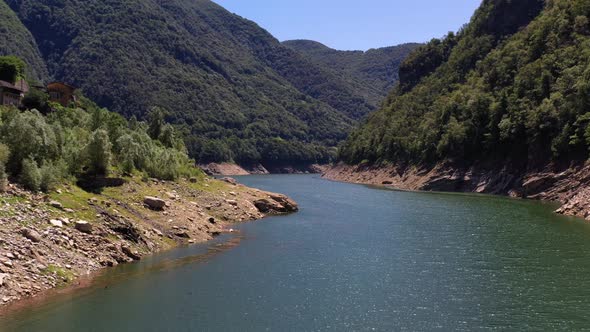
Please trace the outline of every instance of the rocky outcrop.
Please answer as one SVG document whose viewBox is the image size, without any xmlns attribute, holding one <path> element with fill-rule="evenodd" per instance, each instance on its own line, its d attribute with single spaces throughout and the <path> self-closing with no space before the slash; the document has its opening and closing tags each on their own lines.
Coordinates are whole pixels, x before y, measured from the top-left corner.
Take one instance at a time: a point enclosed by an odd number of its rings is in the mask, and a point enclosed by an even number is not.
<svg viewBox="0 0 590 332">
<path fill-rule="evenodd" d="M 272 194 L 267 198 L 258 200 L 253 203 L 259 211 L 263 213 L 270 214 L 277 214 L 291 213 L 295 212 L 299 210 L 298 205 L 292 200 L 286 196 L 278 194 Z"/>
</svg>

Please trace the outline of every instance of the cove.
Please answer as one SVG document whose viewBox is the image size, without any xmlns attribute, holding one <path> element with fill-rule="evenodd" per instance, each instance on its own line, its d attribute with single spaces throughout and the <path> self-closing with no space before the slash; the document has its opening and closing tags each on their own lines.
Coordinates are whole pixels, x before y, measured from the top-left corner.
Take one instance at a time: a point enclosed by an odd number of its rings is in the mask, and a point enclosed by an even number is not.
<svg viewBox="0 0 590 332">
<path fill-rule="evenodd" d="M 301 213 L 240 225 L 238 236 L 226 235 L 209 244 L 178 249 L 149 258 L 139 263 L 115 268 L 96 278 L 94 286 L 0 317 L 0 331 L 348 331 L 516 329 L 521 330 L 573 330 L 588 327 L 590 306 L 590 226 L 581 220 L 552 214 L 552 204 L 481 195 L 403 192 L 373 187 L 326 181 L 314 175 L 240 176 L 239 181 L 249 186 L 287 194 L 300 203 Z"/>
</svg>

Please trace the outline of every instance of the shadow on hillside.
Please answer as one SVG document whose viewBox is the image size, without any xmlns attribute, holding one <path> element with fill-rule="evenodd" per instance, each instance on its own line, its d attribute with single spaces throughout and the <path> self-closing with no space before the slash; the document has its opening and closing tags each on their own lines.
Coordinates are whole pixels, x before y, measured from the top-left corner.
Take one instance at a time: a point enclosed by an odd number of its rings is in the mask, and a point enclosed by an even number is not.
<svg viewBox="0 0 590 332">
<path fill-rule="evenodd" d="M 76 184 L 85 191 L 96 194 L 101 194 L 104 188 L 111 187 L 119 187 L 125 184 L 127 182 L 121 178 L 117 178 L 97 176 L 91 176 L 93 177 L 87 176 L 89 177 L 84 177 L 79 179 Z"/>
</svg>

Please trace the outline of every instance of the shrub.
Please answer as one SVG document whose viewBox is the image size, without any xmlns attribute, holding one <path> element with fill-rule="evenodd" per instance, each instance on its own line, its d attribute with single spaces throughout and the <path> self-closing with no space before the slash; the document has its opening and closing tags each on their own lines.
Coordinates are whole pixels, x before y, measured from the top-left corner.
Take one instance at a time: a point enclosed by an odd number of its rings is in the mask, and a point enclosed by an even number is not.
<svg viewBox="0 0 590 332">
<path fill-rule="evenodd" d="M 26 189 L 33 191 L 39 191 L 41 186 L 41 174 L 37 164 L 34 160 L 30 158 L 23 159 L 22 166 L 19 181 Z"/>
<path fill-rule="evenodd" d="M 55 189 L 57 185 L 64 177 L 65 170 L 67 167 L 63 161 L 60 161 L 55 163 L 45 163 L 39 170 L 41 178 L 40 185 L 40 189 L 45 192 Z"/>
</svg>

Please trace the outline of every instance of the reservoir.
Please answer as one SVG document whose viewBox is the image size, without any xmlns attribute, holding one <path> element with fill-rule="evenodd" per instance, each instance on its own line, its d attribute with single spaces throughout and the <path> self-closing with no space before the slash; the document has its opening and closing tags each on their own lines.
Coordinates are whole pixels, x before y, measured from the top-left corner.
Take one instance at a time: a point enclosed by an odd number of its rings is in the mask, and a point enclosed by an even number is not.
<svg viewBox="0 0 590 332">
<path fill-rule="evenodd" d="M 0 316 L 0 331 L 318 331 L 481 330 L 491 329 L 532 330 L 578 330 L 590 326 L 590 225 L 581 220 L 556 215 L 552 204 L 481 195 L 403 192 L 368 186 L 331 182 L 314 175 L 272 175 L 237 177 L 242 184 L 289 195 L 300 204 L 301 212 L 283 217 L 274 217 L 237 226 L 241 233 L 224 235 L 211 243 L 178 249 L 147 258 L 140 262 L 111 269 L 95 278 L 92 286 L 52 297 L 26 308 Z"/>
</svg>

